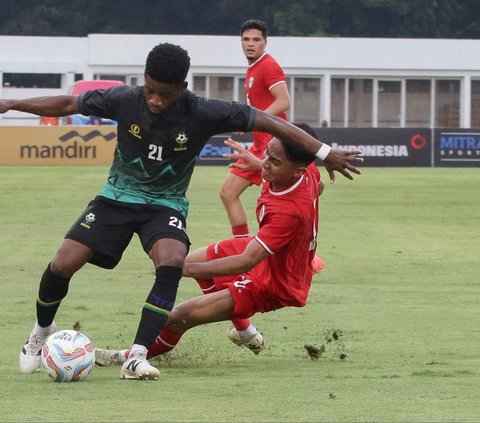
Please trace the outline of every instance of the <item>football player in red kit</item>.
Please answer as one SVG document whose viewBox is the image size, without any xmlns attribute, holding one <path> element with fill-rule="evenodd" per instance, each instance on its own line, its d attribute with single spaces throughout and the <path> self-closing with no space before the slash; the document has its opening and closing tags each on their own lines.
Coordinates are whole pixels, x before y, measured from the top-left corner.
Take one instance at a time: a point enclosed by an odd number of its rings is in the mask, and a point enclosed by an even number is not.
<svg viewBox="0 0 480 423">
<path fill-rule="evenodd" d="M 261 20 L 251 19 L 243 23 L 240 31 L 242 48 L 249 65 L 245 76 L 244 89 L 247 104 L 271 114 L 287 120 L 286 112 L 290 107 L 290 97 L 288 92 L 285 74 L 275 59 L 265 51 L 267 43 L 268 29 L 267 24 Z M 220 192 L 220 196 L 228 215 L 234 237 L 249 236 L 249 231 L 246 212 L 240 198 L 241 194 L 251 185 L 261 185 L 262 181 L 261 170 L 245 170 L 241 168 L 232 167 L 224 182 Z M 261 160 L 268 143 L 272 136 L 267 133 L 255 131 L 253 135 L 253 143 L 248 150 Z"/>
<path fill-rule="evenodd" d="M 243 23 L 240 31 L 242 48 L 249 65 L 245 77 L 244 87 L 247 104 L 287 120 L 286 112 L 290 107 L 290 99 L 285 74 L 275 58 L 266 52 L 268 29 L 266 22 L 255 19 L 250 19 Z M 231 165 L 229 172 L 220 191 L 220 197 L 227 212 L 233 237 L 249 236 L 249 230 L 246 212 L 240 197 L 243 192 L 251 185 L 261 185 L 262 181 L 261 171 L 255 170 L 247 170 L 242 168 L 242 159 Z M 254 131 L 253 136 L 253 143 L 248 150 L 258 158 L 263 160 L 263 155 L 267 145 L 272 136 L 267 133 Z M 320 257 L 314 256 L 312 264 L 316 273 L 326 266 Z"/>
<path fill-rule="evenodd" d="M 229 329 L 228 336 L 236 345 L 245 346 L 257 354 L 265 348 L 264 338 L 248 319 L 256 313 L 273 311 L 288 306 L 301 307 L 306 304 L 313 274 L 312 261 L 316 248 L 318 224 L 318 208 L 319 186 L 323 185 L 319 172 L 314 163 L 315 156 L 273 137 L 268 145 L 263 162 L 233 142 L 228 140 L 229 145 L 241 153 L 249 168 L 256 167 L 261 169 L 264 185 L 257 203 L 256 214 L 260 229 L 255 236 L 229 239 L 212 244 L 189 253 L 185 262 L 183 275 L 195 278 L 207 295 L 200 296 L 177 305 L 172 312 L 167 323 L 147 352 L 150 359 L 173 349 L 185 331 L 201 324 L 227 320 L 248 322 L 248 327 L 239 331 L 234 325 Z M 109 360 L 121 364 L 128 355 L 128 350 L 116 351 L 97 350 L 97 363 L 110 365 Z M 309 131 L 305 124 L 302 129 Z"/>
</svg>

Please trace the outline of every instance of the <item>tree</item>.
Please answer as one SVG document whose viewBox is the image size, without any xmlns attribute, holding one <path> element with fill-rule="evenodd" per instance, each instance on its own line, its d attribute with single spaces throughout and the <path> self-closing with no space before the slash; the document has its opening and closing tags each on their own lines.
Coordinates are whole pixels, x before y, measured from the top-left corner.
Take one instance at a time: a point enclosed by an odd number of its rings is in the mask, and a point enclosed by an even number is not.
<svg viewBox="0 0 480 423">
<path fill-rule="evenodd" d="M 177 34 L 237 35 L 242 22 L 250 18 L 264 19 L 269 25 L 271 35 L 362 37 L 423 38 L 480 38 L 480 22 L 476 18 L 480 13 L 480 0 L 261 0 L 152 0 L 41 0 L 0 0 L 0 35 L 85 36 L 90 33 Z"/>
<path fill-rule="evenodd" d="M 325 18 L 326 5 L 330 2 L 327 0 L 305 0 L 301 2 L 283 2 L 285 7 L 280 9 L 272 10 L 273 23 L 279 30 L 282 35 L 303 36 L 325 36 L 328 23 Z"/>
</svg>

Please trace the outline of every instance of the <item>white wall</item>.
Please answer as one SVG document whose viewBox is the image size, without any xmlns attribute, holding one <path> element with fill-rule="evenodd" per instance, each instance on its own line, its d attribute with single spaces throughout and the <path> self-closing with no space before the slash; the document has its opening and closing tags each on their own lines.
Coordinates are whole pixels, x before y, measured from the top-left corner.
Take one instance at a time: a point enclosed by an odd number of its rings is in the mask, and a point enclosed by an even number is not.
<svg viewBox="0 0 480 423">
<path fill-rule="evenodd" d="M 163 42 L 178 44 L 188 50 L 192 60 L 189 82 L 193 73 L 239 75 L 245 71 L 246 62 L 241 50 L 239 36 L 156 35 L 109 34 L 91 34 L 85 38 L 0 36 L 0 82 L 2 73 L 8 72 L 59 73 L 66 75 L 62 80 L 61 92 L 66 92 L 75 73 L 83 73 L 87 80 L 97 73 L 142 75 L 147 54 L 154 45 Z M 471 77 L 480 77 L 480 40 L 382 39 L 328 38 L 308 37 L 269 37 L 266 49 L 276 57 L 287 75 L 357 76 L 373 77 L 378 76 L 456 77 L 468 82 Z M 4 88 L 0 85 L 0 98 L 23 98 L 33 95 L 57 95 L 59 90 L 44 89 L 39 93 L 20 89 Z M 10 112 L 0 117 L 0 124 L 15 124 L 18 113 Z M 31 117 L 32 124 L 38 120 Z M 21 114 L 22 123 L 26 116 Z M 469 99 L 465 94 L 464 101 Z"/>
</svg>

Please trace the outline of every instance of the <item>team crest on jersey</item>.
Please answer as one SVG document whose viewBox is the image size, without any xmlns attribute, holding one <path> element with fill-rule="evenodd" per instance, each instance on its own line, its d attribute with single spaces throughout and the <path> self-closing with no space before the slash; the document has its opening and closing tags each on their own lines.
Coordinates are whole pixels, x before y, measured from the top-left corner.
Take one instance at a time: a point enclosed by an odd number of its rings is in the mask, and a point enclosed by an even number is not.
<svg viewBox="0 0 480 423">
<path fill-rule="evenodd" d="M 176 137 L 175 138 L 176 146 L 174 149 L 174 151 L 182 151 L 186 150 L 187 147 L 184 145 L 187 143 L 188 139 L 187 135 L 183 131 L 179 133 L 178 133 Z"/>
<path fill-rule="evenodd" d="M 265 215 L 265 203 L 261 208 L 259 214 L 259 221 L 260 223 L 263 219 Z"/>
<path fill-rule="evenodd" d="M 96 217 L 94 213 L 88 213 L 85 217 L 83 221 L 83 222 L 80 223 L 80 225 L 88 229 L 90 229 L 91 224 L 96 220 Z"/>
<path fill-rule="evenodd" d="M 138 124 L 132 124 L 128 132 L 137 138 L 141 140 L 142 138 L 141 134 L 140 133 L 140 128 Z"/>
<path fill-rule="evenodd" d="M 254 83 L 254 77 L 250 77 L 250 80 L 249 78 L 248 85 L 250 89 L 253 85 Z"/>
</svg>

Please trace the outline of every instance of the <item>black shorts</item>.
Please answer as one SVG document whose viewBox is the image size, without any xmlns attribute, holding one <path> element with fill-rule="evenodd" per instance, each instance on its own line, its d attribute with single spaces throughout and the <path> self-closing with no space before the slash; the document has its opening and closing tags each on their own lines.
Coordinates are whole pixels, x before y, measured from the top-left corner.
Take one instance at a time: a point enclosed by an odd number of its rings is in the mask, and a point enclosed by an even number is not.
<svg viewBox="0 0 480 423">
<path fill-rule="evenodd" d="M 134 233 L 138 234 L 144 250 L 147 254 L 157 240 L 167 238 L 179 240 L 189 247 L 190 243 L 186 230 L 186 222 L 184 216 L 179 212 L 170 208 L 156 205 L 123 203 L 111 200 L 98 195 L 88 206 L 64 237 L 84 244 L 93 250 L 94 256 L 89 262 L 103 268 L 110 269 L 114 268 L 120 261 L 123 253 L 130 242 Z"/>
</svg>

